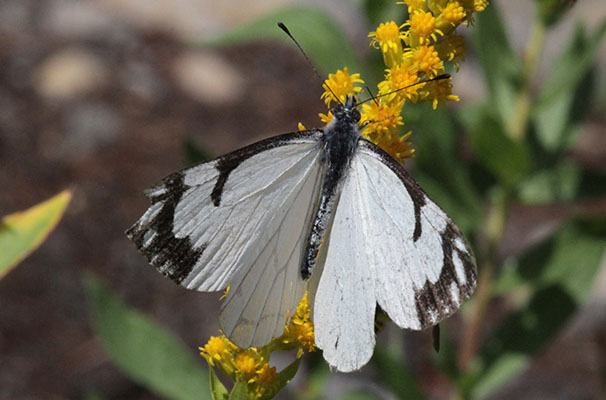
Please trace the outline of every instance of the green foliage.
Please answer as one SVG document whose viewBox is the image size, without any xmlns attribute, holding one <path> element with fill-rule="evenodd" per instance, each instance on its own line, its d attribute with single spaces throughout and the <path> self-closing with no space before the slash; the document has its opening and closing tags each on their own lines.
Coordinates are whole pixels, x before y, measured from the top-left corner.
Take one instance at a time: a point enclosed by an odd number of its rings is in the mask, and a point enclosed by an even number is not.
<svg viewBox="0 0 606 400">
<path fill-rule="evenodd" d="M 292 6 L 270 13 L 233 30 L 215 39 L 210 43 L 222 46 L 260 40 L 276 40 L 293 45 L 285 33 L 276 26 L 277 22 L 282 22 L 295 34 L 297 39 L 321 73 L 326 75 L 347 66 L 350 71 L 363 72 L 361 63 L 354 51 L 353 46 L 335 20 L 326 15 L 323 11 L 311 7 L 301 6 Z"/>
<path fill-rule="evenodd" d="M 134 380 L 147 387 L 159 395 L 167 398 L 184 400 L 208 398 L 210 389 L 208 371 L 200 366 L 200 358 L 196 359 L 189 348 L 170 332 L 140 313 L 129 309 L 117 298 L 93 275 L 88 275 L 85 282 L 90 304 L 93 325 L 106 352 L 120 369 Z"/>
<path fill-rule="evenodd" d="M 54 228 L 61 218 L 71 198 L 71 191 L 66 190 L 51 198 L 27 210 L 5 216 L 0 221 L 0 279 L 4 276 L 21 261 L 37 248 L 46 238 Z"/>
</svg>

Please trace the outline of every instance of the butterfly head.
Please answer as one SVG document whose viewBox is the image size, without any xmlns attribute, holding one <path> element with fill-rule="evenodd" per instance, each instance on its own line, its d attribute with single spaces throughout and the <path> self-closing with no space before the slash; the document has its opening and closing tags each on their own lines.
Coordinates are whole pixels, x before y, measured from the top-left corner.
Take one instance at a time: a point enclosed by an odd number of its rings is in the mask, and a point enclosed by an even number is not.
<svg viewBox="0 0 606 400">
<path fill-rule="evenodd" d="M 358 124 L 360 120 L 361 115 L 357 108 L 357 99 L 353 96 L 347 96 L 345 102 L 334 107 L 331 110 L 335 120 L 341 121 L 347 123 Z"/>
</svg>

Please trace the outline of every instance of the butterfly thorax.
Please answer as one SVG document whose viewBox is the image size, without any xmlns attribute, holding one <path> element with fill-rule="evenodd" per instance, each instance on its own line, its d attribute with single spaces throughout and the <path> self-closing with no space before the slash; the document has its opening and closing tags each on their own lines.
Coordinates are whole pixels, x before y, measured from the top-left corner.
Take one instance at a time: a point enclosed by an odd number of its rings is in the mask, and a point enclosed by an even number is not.
<svg viewBox="0 0 606 400">
<path fill-rule="evenodd" d="M 320 200 L 310 230 L 308 243 L 304 258 L 304 263 L 301 270 L 302 278 L 308 279 L 316 263 L 321 245 L 324 240 L 329 222 L 343 182 L 357 148 L 361 136 L 358 124 L 361 117 L 357 107 L 356 98 L 348 96 L 343 104 L 338 105 L 332 109 L 333 119 L 323 130 L 322 149 L 322 161 L 326 172 L 321 190 Z"/>
</svg>

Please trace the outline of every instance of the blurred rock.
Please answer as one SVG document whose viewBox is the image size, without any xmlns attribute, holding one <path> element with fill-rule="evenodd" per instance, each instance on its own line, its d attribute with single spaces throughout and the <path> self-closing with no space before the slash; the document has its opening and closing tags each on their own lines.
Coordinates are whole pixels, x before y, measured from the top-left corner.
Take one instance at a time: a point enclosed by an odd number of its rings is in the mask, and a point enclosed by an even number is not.
<svg viewBox="0 0 606 400">
<path fill-rule="evenodd" d="M 36 74 L 36 89 L 42 96 L 52 100 L 66 100 L 81 96 L 101 87 L 108 81 L 109 73 L 107 67 L 101 59 L 90 52 L 80 48 L 68 48 L 52 55 L 41 64 Z"/>
<path fill-rule="evenodd" d="M 245 80 L 237 70 L 218 56 L 211 53 L 190 51 L 192 52 L 185 52 L 174 61 L 172 70 L 176 81 L 178 85 L 183 91 L 196 100 L 204 103 L 216 105 L 231 103 L 235 101 L 243 94 L 245 87 Z"/>
<path fill-rule="evenodd" d="M 89 155 L 101 148 L 106 147 L 116 142 L 119 137 L 118 132 L 122 124 L 118 114 L 105 104 L 101 103 L 86 102 L 77 104 L 74 110 L 66 115 L 65 128 L 64 126 L 65 139 L 60 147 L 60 151 L 63 157 L 80 159 Z"/>
<path fill-rule="evenodd" d="M 99 37 L 106 37 L 109 35 L 115 35 L 117 30 L 125 28 L 119 21 L 112 17 L 100 7 L 96 1 L 67 0 L 56 0 L 51 2 L 47 6 L 47 11 L 43 14 L 42 28 L 50 34 L 66 38 L 79 39 Z"/>
</svg>

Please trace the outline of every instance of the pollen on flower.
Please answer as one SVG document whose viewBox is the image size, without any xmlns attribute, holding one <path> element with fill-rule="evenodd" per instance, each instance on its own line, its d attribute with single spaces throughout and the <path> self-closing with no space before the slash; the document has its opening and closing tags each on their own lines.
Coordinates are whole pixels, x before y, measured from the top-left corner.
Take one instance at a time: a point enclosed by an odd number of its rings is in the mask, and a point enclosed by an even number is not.
<svg viewBox="0 0 606 400">
<path fill-rule="evenodd" d="M 408 7 L 408 13 L 411 14 L 416 10 L 426 10 L 427 8 L 427 1 L 425 0 L 403 0 L 405 1 L 396 2 L 396 4 L 400 4 L 407 5 Z"/>
<path fill-rule="evenodd" d="M 483 12 L 488 5 L 488 0 L 474 0 L 473 3 L 473 11 L 476 12 Z"/>
<path fill-rule="evenodd" d="M 334 74 L 330 74 L 323 86 L 325 90 L 321 97 L 328 107 L 332 101 L 344 103 L 347 96 L 356 95 L 362 88 L 354 85 L 357 83 L 365 83 L 360 77 L 361 74 L 357 73 L 350 75 L 347 66 L 343 70 L 339 70 Z M 336 94 L 337 98 L 334 97 Z"/>
<path fill-rule="evenodd" d="M 391 69 L 387 69 L 387 73 L 384 81 L 380 82 L 378 85 L 380 95 L 385 95 L 384 98 L 387 102 L 391 102 L 396 98 L 403 99 L 407 99 L 414 102 L 416 101 L 417 92 L 425 83 L 416 85 L 419 81 L 418 70 L 416 66 L 404 63 L 401 65 L 394 65 Z"/>
<path fill-rule="evenodd" d="M 464 37 L 459 35 L 451 35 L 437 45 L 438 53 L 441 59 L 446 61 L 453 62 L 456 69 L 459 70 L 459 62 L 465 60 L 466 50 L 466 45 Z"/>
<path fill-rule="evenodd" d="M 452 1 L 447 4 L 443 9 L 439 15 L 437 19 L 437 26 L 441 27 L 444 26 L 450 25 L 454 28 L 458 24 L 466 17 L 466 13 L 464 7 L 457 1 Z"/>
<path fill-rule="evenodd" d="M 307 349 L 309 352 L 315 350 L 314 326 L 310 319 L 310 309 L 307 300 L 307 293 L 305 293 L 297 308 L 297 309 L 290 322 L 285 328 L 282 338 L 282 342 L 287 345 L 292 345 Z M 300 349 L 298 356 L 302 354 Z"/>
<path fill-rule="evenodd" d="M 245 376 L 249 376 L 253 374 L 256 370 L 257 366 L 257 360 L 252 355 L 247 352 L 240 352 L 236 357 L 234 361 L 234 365 L 236 369 L 236 371 Z"/>
<path fill-rule="evenodd" d="M 400 32 L 400 27 L 393 21 L 389 22 L 381 23 L 375 32 L 370 32 L 369 37 L 373 38 L 370 45 L 377 48 L 377 44 L 381 50 L 384 58 L 384 62 L 388 67 L 401 62 L 402 52 L 402 41 L 405 37 L 405 34 Z"/>
<path fill-rule="evenodd" d="M 419 47 L 412 49 L 405 54 L 405 56 L 411 63 L 417 67 L 418 72 L 426 74 L 429 78 L 435 77 L 444 70 L 444 66 L 443 62 L 440 58 L 438 52 L 434 46 L 419 46 Z"/>
<path fill-rule="evenodd" d="M 428 83 L 430 84 L 424 89 L 428 89 L 428 96 L 432 101 L 432 105 L 433 109 L 436 109 L 438 105 L 447 101 L 459 101 L 459 97 L 452 94 L 452 85 L 449 80 L 439 80 Z"/>
<path fill-rule="evenodd" d="M 402 125 L 403 125 L 401 112 L 404 102 L 402 101 L 396 101 L 388 104 L 383 102 L 372 101 L 370 104 L 363 104 L 362 107 L 361 125 L 365 127 L 362 133 L 365 137 L 370 132 L 374 132 L 379 134 Z"/>
<path fill-rule="evenodd" d="M 267 364 L 264 364 L 258 372 L 255 378 L 255 381 L 266 386 L 269 386 L 276 382 L 277 376 L 276 367 L 271 367 Z"/>
<path fill-rule="evenodd" d="M 256 373 L 256 375 L 247 382 L 254 385 L 254 392 L 255 398 L 259 399 L 266 398 L 270 398 L 274 397 L 278 390 L 278 375 L 275 367 L 271 367 L 270 368 L 268 364 L 264 364 Z"/>
<path fill-rule="evenodd" d="M 211 367 L 219 367 L 226 375 L 230 376 L 234 373 L 233 360 L 233 355 L 236 350 L 237 352 L 237 347 L 232 343 L 223 335 L 219 337 L 211 337 L 205 346 L 199 348 L 201 354 L 207 361 Z"/>
<path fill-rule="evenodd" d="M 412 144 L 408 140 L 412 133 L 412 130 L 401 136 L 398 131 L 394 129 L 391 130 L 385 131 L 379 134 L 374 132 L 366 136 L 367 139 L 376 144 L 389 154 L 400 163 L 403 163 L 405 159 L 414 157 L 414 149 L 412 149 Z"/>
<path fill-rule="evenodd" d="M 429 44 L 430 40 L 437 41 L 437 35 L 443 36 L 443 34 L 440 30 L 436 28 L 436 18 L 429 12 L 419 11 L 415 11 L 412 15 L 409 21 L 404 25 L 409 25 L 410 27 L 405 38 L 405 42 L 411 47 L 425 44 Z"/>
</svg>

